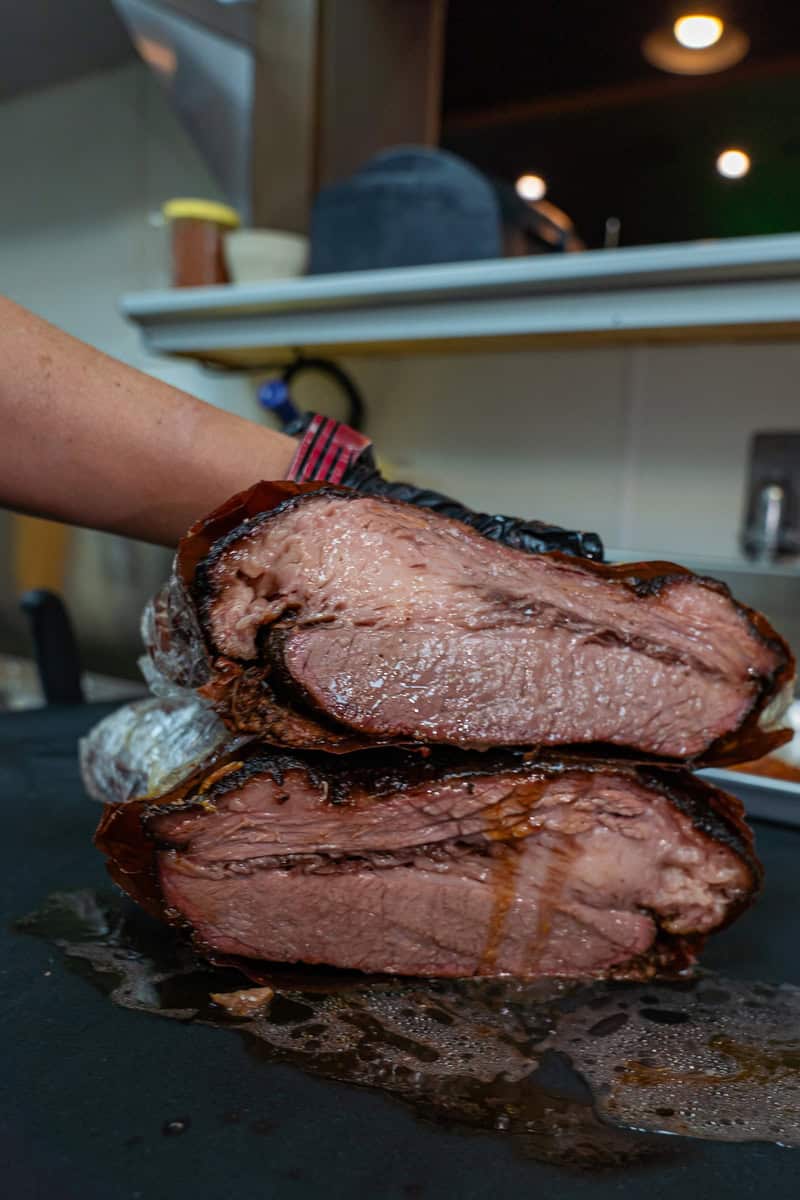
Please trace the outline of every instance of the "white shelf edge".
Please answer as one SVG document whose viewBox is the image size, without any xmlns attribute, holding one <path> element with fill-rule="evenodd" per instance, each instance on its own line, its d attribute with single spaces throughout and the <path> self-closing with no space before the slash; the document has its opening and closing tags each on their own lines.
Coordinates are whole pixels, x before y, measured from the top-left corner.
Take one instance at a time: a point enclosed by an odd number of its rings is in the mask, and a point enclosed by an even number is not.
<svg viewBox="0 0 800 1200">
<path fill-rule="evenodd" d="M 202 358 L 315 345 L 361 347 L 493 339 L 686 330 L 800 326 L 800 234 L 554 256 L 468 263 L 311 277 L 260 284 L 147 292 L 122 296 L 121 311 L 140 326 L 148 349 L 157 353 L 182 354 Z"/>
</svg>

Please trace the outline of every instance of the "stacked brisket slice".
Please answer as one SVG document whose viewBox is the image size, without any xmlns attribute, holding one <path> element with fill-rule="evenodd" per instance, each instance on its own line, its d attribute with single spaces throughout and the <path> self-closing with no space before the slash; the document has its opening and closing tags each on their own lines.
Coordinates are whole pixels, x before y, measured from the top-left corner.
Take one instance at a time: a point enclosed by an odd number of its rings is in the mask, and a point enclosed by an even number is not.
<svg viewBox="0 0 800 1200">
<path fill-rule="evenodd" d="M 185 703 L 150 701 L 101 725 L 83 748 L 89 789 L 109 802 L 96 838 L 115 880 L 152 911 L 187 928 L 209 959 L 298 961 L 421 975 L 534 975 L 643 977 L 686 967 L 707 935 L 733 918 L 757 893 L 761 873 L 739 802 L 691 775 L 686 767 L 756 758 L 787 738 L 776 726 L 790 691 L 794 665 L 787 647 L 762 617 L 734 601 L 724 586 L 666 563 L 612 567 L 557 554 L 533 555 L 489 541 L 466 526 L 412 506 L 319 485 L 260 484 L 194 527 L 181 544 L 172 578 L 151 607 L 144 626 L 154 673 L 195 694 Z M 177 765 L 153 767 L 175 729 L 191 730 L 196 718 L 214 727 Z"/>
</svg>

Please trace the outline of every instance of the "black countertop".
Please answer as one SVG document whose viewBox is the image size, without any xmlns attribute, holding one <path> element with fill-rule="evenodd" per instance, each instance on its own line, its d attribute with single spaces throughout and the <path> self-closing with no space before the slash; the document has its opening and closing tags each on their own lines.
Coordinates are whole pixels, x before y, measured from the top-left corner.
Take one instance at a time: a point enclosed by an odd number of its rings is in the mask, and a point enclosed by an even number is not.
<svg viewBox="0 0 800 1200">
<path fill-rule="evenodd" d="M 99 810 L 82 793 L 75 755 L 75 740 L 107 709 L 87 707 L 0 716 L 0 781 L 4 812 L 2 989 L 3 1085 L 0 1106 L 0 1189 L 8 1197 L 62 1200 L 220 1200 L 238 1193 L 250 1197 L 460 1197 L 516 1197 L 555 1194 L 562 1200 L 608 1197 L 673 1200 L 707 1196 L 793 1198 L 800 1194 L 800 1152 L 762 1144 L 680 1143 L 685 1152 L 632 1168 L 576 1173 L 523 1158 L 511 1137 L 447 1129 L 417 1117 L 400 1103 L 376 1092 L 310 1077 L 294 1067 L 260 1061 L 246 1053 L 242 1040 L 199 1025 L 184 1025 L 117 1008 L 81 978 L 65 969 L 61 955 L 45 942 L 15 932 L 13 922 L 53 890 L 105 886 L 104 868 L 90 841 Z M 730 975 L 800 984 L 796 915 L 800 896 L 800 832 L 762 824 L 757 827 L 758 848 L 767 870 L 766 891 L 756 908 L 710 944 L 705 963 Z M 181 1136 L 163 1136 L 164 1122 L 188 1118 L 191 1124 Z"/>
</svg>

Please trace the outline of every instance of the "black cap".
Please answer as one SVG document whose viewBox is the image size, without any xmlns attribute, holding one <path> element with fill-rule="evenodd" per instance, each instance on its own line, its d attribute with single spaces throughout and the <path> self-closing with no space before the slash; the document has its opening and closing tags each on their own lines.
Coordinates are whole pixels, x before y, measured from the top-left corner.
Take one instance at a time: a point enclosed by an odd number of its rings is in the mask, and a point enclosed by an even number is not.
<svg viewBox="0 0 800 1200">
<path fill-rule="evenodd" d="M 499 200 L 490 182 L 467 162 L 448 152 L 409 145 L 381 152 L 347 180 L 320 191 L 312 213 L 310 274 L 501 258 L 503 254 Z"/>
</svg>

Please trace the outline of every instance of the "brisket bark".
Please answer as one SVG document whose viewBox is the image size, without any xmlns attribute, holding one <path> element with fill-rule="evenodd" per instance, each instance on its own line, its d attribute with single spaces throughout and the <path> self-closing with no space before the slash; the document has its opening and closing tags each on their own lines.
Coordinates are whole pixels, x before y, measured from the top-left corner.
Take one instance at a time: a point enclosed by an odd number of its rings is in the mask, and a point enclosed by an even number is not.
<svg viewBox="0 0 800 1200">
<path fill-rule="evenodd" d="M 788 700 L 794 665 L 788 648 L 762 616 L 735 602 L 724 585 L 665 562 L 610 566 L 555 554 L 528 554 L 488 540 L 461 523 L 413 506 L 319 485 L 261 484 L 235 498 L 191 530 L 180 546 L 173 578 L 151 609 L 145 632 L 156 668 L 178 683 L 202 689 L 230 728 L 287 746 L 342 752 L 374 745 L 441 744 L 461 747 L 585 745 L 693 763 L 720 763 L 761 756 L 789 736 L 774 727 Z"/>
<path fill-rule="evenodd" d="M 259 960 L 316 962 L 367 971 L 436 976 L 540 976 L 641 978 L 681 970 L 691 962 L 706 936 L 736 916 L 752 899 L 762 877 L 739 802 L 681 771 L 629 766 L 578 757 L 530 759 L 508 751 L 469 755 L 437 750 L 427 757 L 389 750 L 347 758 L 323 754 L 298 757 L 253 744 L 200 766 L 168 795 L 108 804 L 96 837 L 114 879 L 151 912 L 189 931 L 199 951 L 215 962 L 236 961 L 256 979 L 262 976 Z"/>
</svg>

